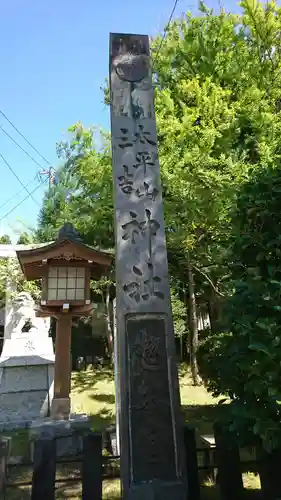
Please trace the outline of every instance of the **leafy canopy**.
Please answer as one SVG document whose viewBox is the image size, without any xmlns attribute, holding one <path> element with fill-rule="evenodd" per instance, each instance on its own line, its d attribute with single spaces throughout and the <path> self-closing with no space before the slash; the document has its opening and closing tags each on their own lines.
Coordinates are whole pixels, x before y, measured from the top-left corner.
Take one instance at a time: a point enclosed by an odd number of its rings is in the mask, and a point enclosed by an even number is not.
<svg viewBox="0 0 281 500">
<path fill-rule="evenodd" d="M 225 14 L 222 10 L 217 16 L 202 3 L 197 17 L 187 13 L 184 18 L 173 23 L 153 64 L 155 91 L 155 101 L 169 258 L 172 280 L 181 280 L 182 288 L 186 288 L 187 262 L 191 262 L 193 270 L 201 276 L 196 279 L 197 294 L 211 304 L 214 300 L 212 282 L 222 287 L 225 295 L 229 295 L 228 311 L 229 333 L 218 338 L 210 337 L 206 361 L 209 372 L 210 388 L 228 395 L 233 401 L 234 423 L 241 430 L 261 436 L 266 444 L 279 438 L 278 426 L 280 422 L 279 407 L 280 396 L 277 382 L 279 375 L 278 313 L 279 253 L 279 197 L 281 81 L 281 9 L 274 1 L 263 4 L 254 0 L 242 0 L 242 15 Z M 85 130 L 79 122 L 71 127 L 69 141 L 57 146 L 62 165 L 58 172 L 59 183 L 47 193 L 40 216 L 38 236 L 43 241 L 52 239 L 65 220 L 72 222 L 81 232 L 88 243 L 108 248 L 114 245 L 111 158 L 108 138 L 103 136 L 99 148 L 93 129 Z M 160 37 L 154 41 L 154 49 L 159 47 Z"/>
<path fill-rule="evenodd" d="M 280 299 L 281 265 L 281 166 L 259 167 L 243 187 L 238 195 L 237 206 L 232 217 L 233 226 L 230 251 L 232 260 L 231 275 L 234 292 L 228 301 L 226 311 L 230 330 L 228 334 L 210 338 L 203 347 L 207 364 L 204 368 L 209 380 L 209 387 L 217 394 L 225 394 L 233 400 L 231 405 L 233 425 L 244 437 L 248 434 L 260 436 L 267 447 L 280 446 L 281 438 L 280 424 L 281 418 L 281 391 L 280 387 L 281 365 L 281 304 Z"/>
</svg>

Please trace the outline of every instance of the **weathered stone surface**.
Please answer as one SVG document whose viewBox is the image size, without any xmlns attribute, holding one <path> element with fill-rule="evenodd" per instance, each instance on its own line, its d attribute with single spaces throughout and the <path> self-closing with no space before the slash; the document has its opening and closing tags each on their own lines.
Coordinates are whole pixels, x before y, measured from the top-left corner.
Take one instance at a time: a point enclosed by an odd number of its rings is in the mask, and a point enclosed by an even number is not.
<svg viewBox="0 0 281 500">
<path fill-rule="evenodd" d="M 129 403 L 132 474 L 133 482 L 140 482 L 153 480 L 176 481 L 177 477 L 175 452 L 173 432 L 172 410 L 170 401 L 168 367 L 166 347 L 166 317 L 148 315 L 144 317 L 137 316 L 128 317 L 126 321 L 126 335 L 128 340 L 129 360 Z"/>
<path fill-rule="evenodd" d="M 8 460 L 8 465 L 17 465 L 24 464 L 26 461 L 26 457 L 22 455 L 17 455 L 19 456 L 10 456 Z"/>
<path fill-rule="evenodd" d="M 0 395 L 0 423 L 5 422 L 25 419 L 29 421 L 41 415 L 43 417 L 45 413 L 44 408 L 48 407 L 48 391 L 47 390 L 35 391 L 33 392 L 27 391 L 20 393 L 13 392 Z"/>
<path fill-rule="evenodd" d="M 0 395 L 4 393 L 9 393 L 25 391 L 31 391 L 42 390 L 42 388 L 48 390 L 46 381 L 48 369 L 48 365 L 39 366 L 37 365 L 30 366 L 26 365 L 21 367 L 17 366 L 13 367 L 9 366 L 3 371 L 0 388 Z"/>
<path fill-rule="evenodd" d="M 106 429 L 103 433 L 103 447 L 110 455 L 119 456 L 120 453 L 117 438 L 116 426 L 110 426 L 110 427 Z"/>
<path fill-rule="evenodd" d="M 173 499 L 186 500 L 187 498 L 187 493 L 184 489 L 180 481 L 174 482 L 153 480 L 151 483 L 136 484 L 132 484 L 130 488 L 128 499 L 131 500 L 169 500 Z"/>
<path fill-rule="evenodd" d="M 117 398 L 120 419 L 121 473 L 125 500 L 142 498 L 180 500 L 186 495 L 182 417 L 181 413 L 170 295 L 164 219 L 159 165 L 148 37 L 139 35 L 111 34 L 110 46 L 111 122 L 115 211 L 117 344 L 118 382 Z"/>
<path fill-rule="evenodd" d="M 23 334 L 18 338 L 13 338 L 5 340 L 0 360 L 0 368 L 7 366 L 25 366 L 49 364 L 54 363 L 54 356 L 52 340 L 50 337 L 45 337 L 38 335 Z"/>
<path fill-rule="evenodd" d="M 14 295 L 17 285 L 12 281 L 6 282 L 6 298 L 4 340 L 4 344 L 0 360 L 0 430 L 23 428 L 33 419 L 40 416 L 48 415 L 53 394 L 54 364 L 54 354 L 52 340 L 49 336 L 50 318 L 37 318 L 35 312 L 35 302 L 29 293 L 23 292 Z M 6 259 L 16 259 L 16 250 L 36 247 L 41 245 L 24 246 L 0 245 L 0 257 Z M 27 321 L 32 327 L 29 332 L 22 332 Z"/>
<path fill-rule="evenodd" d="M 6 299 L 7 297 L 6 307 L 7 315 L 5 323 L 4 340 L 14 337 L 19 337 L 22 335 L 22 331 L 26 323 L 29 322 L 30 326 L 30 333 L 33 331 L 43 337 L 47 337 L 50 327 L 50 318 L 41 318 L 36 316 L 35 311 L 35 302 L 29 292 L 20 292 L 15 295 L 16 296 L 7 294 Z M 12 283 L 8 283 L 8 288 L 14 289 L 15 285 Z"/>
<path fill-rule="evenodd" d="M 64 419 L 68 419 L 68 417 L 70 413 L 70 406 L 71 408 L 70 398 L 53 398 L 51 408 L 51 414 L 52 418 L 57 420 Z"/>
<path fill-rule="evenodd" d="M 31 420 L 19 418 L 16 418 L 15 420 L 0 422 L 0 432 L 10 432 L 16 430 L 23 429 L 27 429 L 31 423 L 33 421 Z"/>
<path fill-rule="evenodd" d="M 4 424 L 14 422 L 17 427 L 19 422 L 30 421 L 35 418 L 48 416 L 53 395 L 54 365 L 54 357 L 52 341 L 51 337 L 41 336 L 39 331 L 37 335 L 28 333 L 23 334 L 18 338 L 13 337 L 4 341 L 4 345 L 0 361 L 0 427 L 6 428 Z"/>
<path fill-rule="evenodd" d="M 79 415 L 71 415 L 69 420 L 59 420 L 47 419 L 37 420 L 31 423 L 29 430 L 31 460 L 33 460 L 34 446 L 34 440 L 42 438 L 55 438 L 57 447 L 57 456 L 61 457 L 64 456 L 75 456 L 83 452 L 83 433 L 90 431 L 90 420 L 88 416 L 84 414 Z"/>
</svg>

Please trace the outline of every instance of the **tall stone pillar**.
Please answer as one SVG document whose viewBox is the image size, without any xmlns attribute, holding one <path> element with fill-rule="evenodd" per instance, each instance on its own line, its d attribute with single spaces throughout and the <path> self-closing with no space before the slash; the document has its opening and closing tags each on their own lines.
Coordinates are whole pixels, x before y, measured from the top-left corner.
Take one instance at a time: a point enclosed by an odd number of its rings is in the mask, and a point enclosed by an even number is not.
<svg viewBox="0 0 281 500">
<path fill-rule="evenodd" d="M 122 493 L 124 500 L 146 499 L 177 500 L 186 499 L 185 468 L 179 389 L 171 308 L 162 198 L 150 64 L 149 41 L 147 36 L 135 35 L 111 34 L 110 49 L 111 120 L 114 188 L 115 198 L 116 276 L 118 363 L 119 402 Z"/>
</svg>

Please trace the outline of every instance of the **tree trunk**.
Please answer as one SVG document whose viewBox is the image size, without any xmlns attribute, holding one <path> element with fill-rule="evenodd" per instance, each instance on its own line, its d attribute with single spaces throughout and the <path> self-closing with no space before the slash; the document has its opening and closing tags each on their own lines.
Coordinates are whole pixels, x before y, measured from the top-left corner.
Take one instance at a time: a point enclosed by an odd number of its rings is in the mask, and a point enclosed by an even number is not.
<svg viewBox="0 0 281 500">
<path fill-rule="evenodd" d="M 114 361 L 114 350 L 113 337 L 113 333 L 111 321 L 110 306 L 110 284 L 108 283 L 106 287 L 106 316 L 107 334 L 108 346 L 108 350 L 111 360 L 112 364 Z"/>
<path fill-rule="evenodd" d="M 197 313 L 196 308 L 195 285 L 194 281 L 194 277 L 190 261 L 188 261 L 188 268 L 189 302 L 188 314 L 189 318 L 189 340 L 190 362 L 193 385 L 200 385 L 200 379 L 198 369 L 197 359 L 198 337 Z"/>
</svg>

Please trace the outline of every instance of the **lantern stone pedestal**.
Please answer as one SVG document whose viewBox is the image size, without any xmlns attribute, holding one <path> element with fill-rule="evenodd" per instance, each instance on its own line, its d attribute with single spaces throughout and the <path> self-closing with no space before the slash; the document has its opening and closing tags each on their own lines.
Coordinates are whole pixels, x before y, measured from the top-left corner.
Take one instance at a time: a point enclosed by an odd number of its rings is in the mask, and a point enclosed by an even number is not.
<svg viewBox="0 0 281 500">
<path fill-rule="evenodd" d="M 53 398 L 52 402 L 51 411 L 51 415 L 54 420 L 68 420 L 70 414 L 71 406 L 71 402 L 70 397 L 66 398 Z"/>
<path fill-rule="evenodd" d="M 55 420 L 52 418 L 35 420 L 30 426 L 29 430 L 30 457 L 33 461 L 34 451 L 34 444 L 36 440 L 44 438 L 56 438 L 56 453 L 58 457 L 76 456 L 83 452 L 83 435 L 90 431 L 90 418 L 85 414 L 70 414 L 68 420 L 62 419 Z"/>
</svg>

